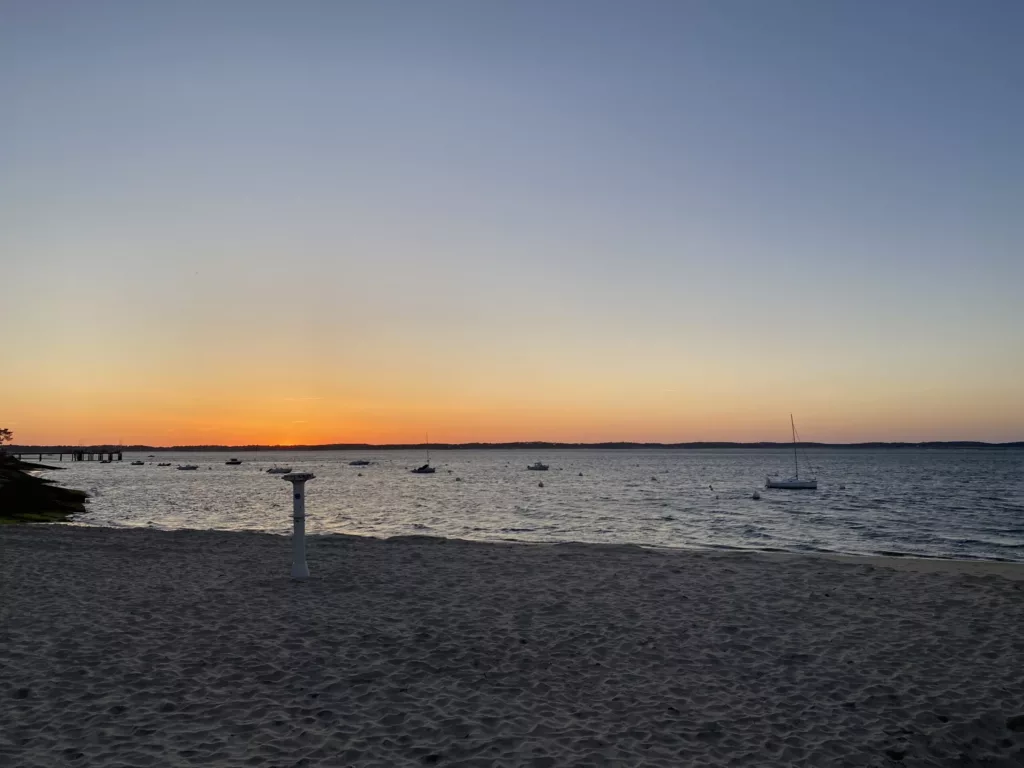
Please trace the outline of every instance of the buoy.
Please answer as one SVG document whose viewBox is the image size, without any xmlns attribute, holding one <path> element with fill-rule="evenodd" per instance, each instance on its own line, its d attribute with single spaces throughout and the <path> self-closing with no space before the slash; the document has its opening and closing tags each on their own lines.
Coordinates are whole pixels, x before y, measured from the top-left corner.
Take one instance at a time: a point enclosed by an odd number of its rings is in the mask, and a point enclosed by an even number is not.
<svg viewBox="0 0 1024 768">
<path fill-rule="evenodd" d="M 358 478 L 363 476 L 361 472 L 359 473 L 357 473 Z"/>
<path fill-rule="evenodd" d="M 583 476 L 583 473 L 581 472 L 578 473 L 579 476 Z"/>
<path fill-rule="evenodd" d="M 461 477 L 456 477 L 455 480 L 456 482 L 460 482 L 462 481 Z"/>
<path fill-rule="evenodd" d="M 657 482 L 657 478 L 654 476 L 652 476 L 651 479 L 652 482 Z"/>
<path fill-rule="evenodd" d="M 544 483 L 543 482 L 539 482 L 538 485 L 538 487 L 542 488 L 544 487 Z"/>
<path fill-rule="evenodd" d="M 840 485 L 839 488 L 841 490 L 845 490 L 846 488 L 846 486 L 844 485 Z"/>
<path fill-rule="evenodd" d="M 759 492 L 755 491 L 752 496 L 753 501 L 754 500 L 760 500 L 760 496 Z"/>
</svg>

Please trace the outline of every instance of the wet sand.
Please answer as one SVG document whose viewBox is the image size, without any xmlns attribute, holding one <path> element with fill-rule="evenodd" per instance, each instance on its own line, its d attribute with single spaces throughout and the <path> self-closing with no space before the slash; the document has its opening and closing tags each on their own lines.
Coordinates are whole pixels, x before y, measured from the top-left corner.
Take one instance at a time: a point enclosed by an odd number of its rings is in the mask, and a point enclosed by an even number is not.
<svg viewBox="0 0 1024 768">
<path fill-rule="evenodd" d="M 488 544 L 426 539 L 310 538 L 310 581 L 289 580 L 290 541 L 265 534 L 98 529 L 67 526 L 5 526 L 0 535 L 0 764 L 15 766 L 91 765 L 353 766 L 844 765 L 884 766 L 1021 765 L 1024 751 L 1024 565 L 648 550 L 627 546 Z"/>
</svg>

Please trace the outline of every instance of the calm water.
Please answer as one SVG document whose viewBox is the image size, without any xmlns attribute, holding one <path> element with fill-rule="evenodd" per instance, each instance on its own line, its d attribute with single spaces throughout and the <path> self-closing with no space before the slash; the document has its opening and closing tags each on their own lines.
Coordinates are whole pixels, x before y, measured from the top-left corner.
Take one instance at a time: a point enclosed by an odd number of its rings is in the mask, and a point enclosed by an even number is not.
<svg viewBox="0 0 1024 768">
<path fill-rule="evenodd" d="M 66 471 L 49 474 L 65 485 L 91 492 L 90 512 L 79 521 L 98 525 L 255 530 L 282 533 L 290 531 L 290 485 L 264 471 L 276 463 L 318 476 L 307 487 L 308 531 L 383 536 L 418 534 L 486 540 L 625 542 L 674 547 L 714 547 L 1024 560 L 1024 450 L 852 450 L 830 449 L 810 452 L 821 486 L 817 492 L 764 491 L 765 473 L 789 474 L 791 455 L 781 450 L 662 450 L 436 451 L 431 455 L 438 474 L 418 477 L 407 471 L 424 460 L 422 452 L 301 452 L 241 454 L 242 466 L 226 466 L 224 453 L 126 454 L 121 464 L 63 463 Z M 538 459 L 552 465 L 549 472 L 526 471 L 526 465 Z M 176 471 L 177 463 L 199 463 L 195 472 Z M 367 468 L 347 465 L 357 457 L 376 462 Z M 146 466 L 129 466 L 136 458 L 147 462 Z M 759 489 L 761 501 L 750 498 Z"/>
</svg>

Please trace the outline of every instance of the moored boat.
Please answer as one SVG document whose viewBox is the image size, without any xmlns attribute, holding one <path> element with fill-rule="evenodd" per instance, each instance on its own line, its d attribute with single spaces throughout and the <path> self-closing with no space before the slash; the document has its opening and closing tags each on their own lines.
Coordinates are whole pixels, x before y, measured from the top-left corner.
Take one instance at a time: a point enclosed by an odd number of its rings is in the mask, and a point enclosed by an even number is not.
<svg viewBox="0 0 1024 768">
<path fill-rule="evenodd" d="M 813 477 L 809 477 L 800 478 L 799 473 L 798 447 L 797 436 L 795 429 L 795 422 L 791 413 L 791 427 L 794 457 L 794 474 L 791 478 L 780 479 L 769 476 L 766 479 L 766 489 L 801 490 L 817 490 L 817 480 Z"/>
<path fill-rule="evenodd" d="M 768 477 L 766 481 L 766 488 L 771 489 L 802 490 L 817 490 L 817 483 L 816 479 L 801 479 L 796 477 L 784 479 L 779 479 Z"/>
<path fill-rule="evenodd" d="M 436 470 L 430 466 L 429 435 L 426 435 L 426 463 L 412 470 L 411 473 L 416 474 L 434 474 Z"/>
</svg>

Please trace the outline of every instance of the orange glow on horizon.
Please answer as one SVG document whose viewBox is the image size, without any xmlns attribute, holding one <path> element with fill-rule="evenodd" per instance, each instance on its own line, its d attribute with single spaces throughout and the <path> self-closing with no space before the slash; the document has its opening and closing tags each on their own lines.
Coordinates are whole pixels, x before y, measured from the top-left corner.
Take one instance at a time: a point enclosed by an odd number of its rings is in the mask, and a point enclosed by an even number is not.
<svg viewBox="0 0 1024 768">
<path fill-rule="evenodd" d="M 288 333 L 232 329 L 217 333 L 148 328 L 111 335 L 66 335 L 62 328 L 41 339 L 14 338 L 11 361 L 0 382 L 0 425 L 13 429 L 18 444 L 273 445 L 352 443 L 421 443 L 427 433 L 434 443 L 541 441 L 564 442 L 787 441 L 791 411 L 804 440 L 823 442 L 960 440 L 1009 441 L 1024 439 L 1024 403 L 1016 387 L 1021 360 L 1005 357 L 1002 370 L 963 358 L 964 368 L 947 372 L 942 358 L 863 373 L 863 361 L 846 350 L 823 351 L 801 369 L 767 351 L 755 358 L 724 346 L 676 341 L 635 339 L 615 328 L 597 339 L 503 337 L 499 348 L 480 340 L 471 326 L 460 326 L 439 340 L 426 332 L 410 339 L 389 331 L 288 342 Z M 986 379 L 971 371 L 986 370 Z"/>
<path fill-rule="evenodd" d="M 159 446 L 186 445 L 309 445 L 343 443 L 395 444 L 423 442 L 427 434 L 433 443 L 544 441 L 559 442 L 594 442 L 787 441 L 789 403 L 766 401 L 742 404 L 693 396 L 680 399 L 666 397 L 616 404 L 601 398 L 591 401 L 515 402 L 449 401 L 419 402 L 357 400 L 349 401 L 310 396 L 270 398 L 252 395 L 220 401 L 214 397 L 152 403 L 148 397 L 94 398 L 87 406 L 69 401 L 24 402 L 14 411 L 5 408 L 6 425 L 14 430 L 16 443 L 25 445 L 136 444 Z M 840 417 L 823 403 L 808 402 L 795 412 L 802 439 L 819 442 L 966 440 L 1010 441 L 1020 436 L 1000 429 L 1001 421 L 984 403 L 970 412 L 951 415 L 941 401 L 907 397 L 903 402 L 847 404 Z"/>
</svg>

